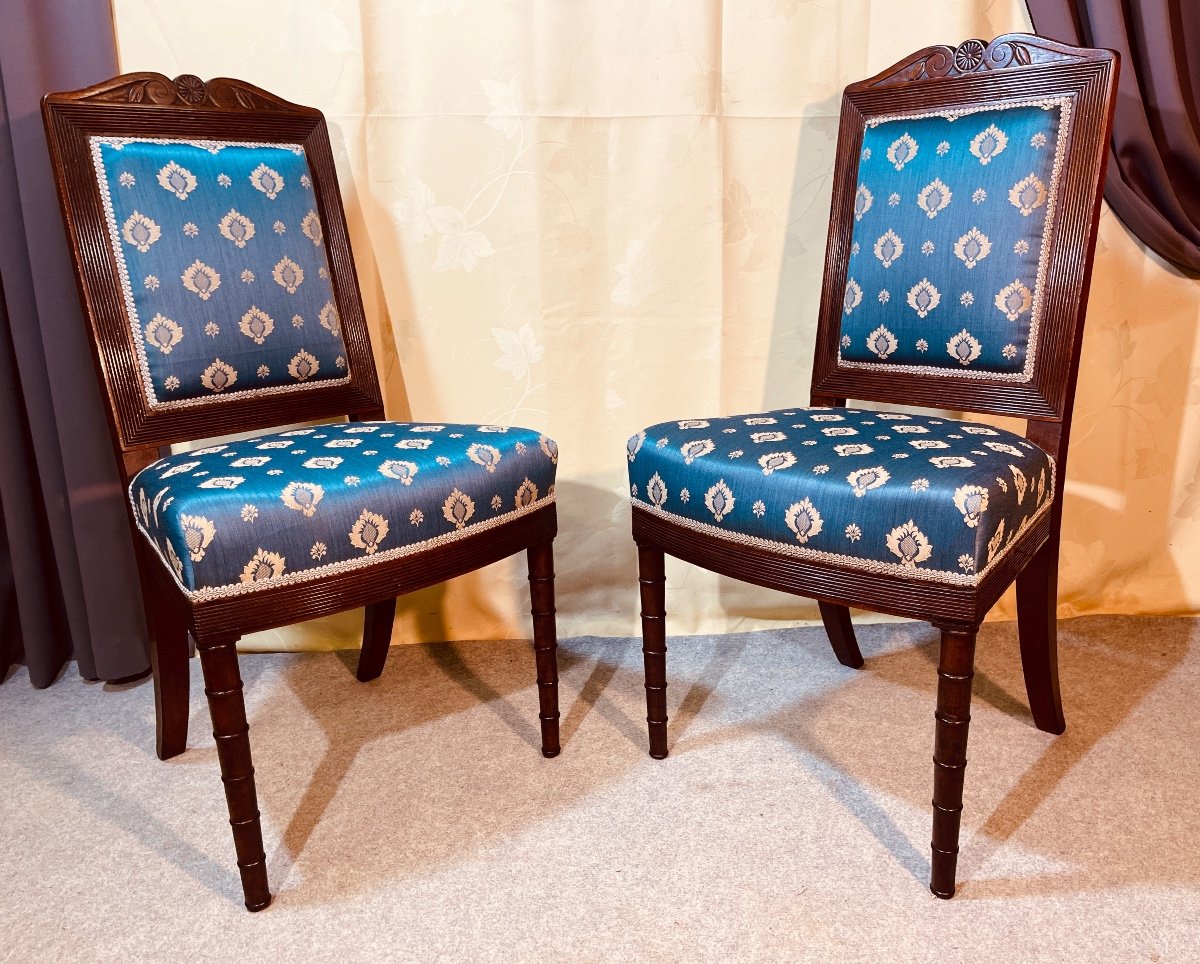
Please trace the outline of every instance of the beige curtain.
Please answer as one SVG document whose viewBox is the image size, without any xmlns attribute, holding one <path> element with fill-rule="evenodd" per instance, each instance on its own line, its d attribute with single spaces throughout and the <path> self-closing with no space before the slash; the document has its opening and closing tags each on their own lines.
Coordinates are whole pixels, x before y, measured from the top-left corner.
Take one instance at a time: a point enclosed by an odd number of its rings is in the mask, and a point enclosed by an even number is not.
<svg viewBox="0 0 1200 964">
<path fill-rule="evenodd" d="M 552 435 L 561 445 L 557 566 L 561 634 L 636 633 L 635 557 L 630 539 L 623 447 L 626 437 L 650 422 L 803 404 L 807 398 L 841 88 L 928 44 L 1030 29 L 1019 0 L 888 0 L 675 0 L 548 0 L 538 3 L 454 0 L 258 3 L 211 1 L 193 15 L 151 0 L 113 0 L 122 68 L 241 77 L 327 113 L 389 410 L 393 418 L 484 420 L 527 425 Z M 1067 485 L 1060 613 L 1195 611 L 1200 600 L 1200 374 L 1197 287 L 1145 252 L 1107 211 L 1102 225 Z M 514 560 L 404 601 L 396 640 L 527 636 L 523 560 Z M 799 622 L 816 616 L 813 605 L 678 565 L 668 569 L 674 632 L 722 632 Z M 261 637 L 253 645 L 303 648 L 353 644 L 359 622 L 345 617 Z M 1011 598 L 993 616 L 1012 619 Z"/>
</svg>

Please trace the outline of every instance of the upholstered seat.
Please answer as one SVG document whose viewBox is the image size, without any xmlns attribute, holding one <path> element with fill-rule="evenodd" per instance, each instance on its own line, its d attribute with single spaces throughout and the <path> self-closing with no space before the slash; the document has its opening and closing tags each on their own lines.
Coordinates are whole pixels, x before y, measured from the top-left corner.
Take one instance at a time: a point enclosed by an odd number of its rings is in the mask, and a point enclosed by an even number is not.
<svg viewBox="0 0 1200 964">
<path fill-rule="evenodd" d="M 849 409 L 799 408 L 733 417 L 683 420 L 654 425 L 630 439 L 627 447 L 632 500 L 702 532 L 788 554 L 856 568 L 959 583 L 973 583 L 1011 547 L 1032 520 L 1048 509 L 1054 492 L 1053 462 L 1043 450 L 1014 434 L 977 423 L 916 415 Z"/>
<path fill-rule="evenodd" d="M 426 549 L 504 523 L 553 501 L 557 447 L 553 441 L 528 429 L 473 425 L 367 422 L 301 428 L 203 448 L 162 459 L 137 474 L 128 490 L 139 526 L 188 595 L 204 598 L 225 596 L 367 566 Z"/>
</svg>

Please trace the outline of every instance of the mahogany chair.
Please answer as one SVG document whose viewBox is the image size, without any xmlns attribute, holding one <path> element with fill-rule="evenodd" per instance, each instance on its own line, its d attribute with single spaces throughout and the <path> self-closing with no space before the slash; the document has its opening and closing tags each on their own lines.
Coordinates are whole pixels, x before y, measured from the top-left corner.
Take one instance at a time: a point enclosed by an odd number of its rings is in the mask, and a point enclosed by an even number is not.
<svg viewBox="0 0 1200 964">
<path fill-rule="evenodd" d="M 246 905 L 256 911 L 270 902 L 245 709 L 235 644 L 241 635 L 363 606 L 367 622 L 356 676 L 364 682 L 380 676 L 388 649 L 397 596 L 467 573 L 522 550 L 528 552 L 543 755 L 559 753 L 552 543 L 556 530 L 556 443 L 530 430 L 491 425 L 411 424 L 385 421 L 324 115 L 237 80 L 126 74 L 84 90 L 46 95 L 43 112 L 60 200 L 129 503 L 151 638 L 159 758 L 168 759 L 184 751 L 188 726 L 189 634 L 199 650 Z M 340 417 L 348 420 L 263 434 L 172 455 L 165 445 Z"/>
<path fill-rule="evenodd" d="M 727 418 L 685 419 L 649 427 L 628 442 L 634 540 L 638 544 L 650 754 L 666 757 L 664 553 L 744 581 L 816 598 L 836 657 L 849 668 L 862 664 L 848 606 L 929 621 L 941 631 L 935 734 L 931 891 L 941 898 L 954 895 L 976 633 L 985 614 L 1016 579 L 1020 649 L 1032 715 L 1039 730 L 1064 732 L 1054 633 L 1063 478 L 1118 66 L 1117 54 L 1014 34 L 921 50 L 873 78 L 848 86 L 843 99 L 810 406 Z M 968 420 L 844 407 L 849 399 L 1025 418 L 1025 437 Z"/>
</svg>

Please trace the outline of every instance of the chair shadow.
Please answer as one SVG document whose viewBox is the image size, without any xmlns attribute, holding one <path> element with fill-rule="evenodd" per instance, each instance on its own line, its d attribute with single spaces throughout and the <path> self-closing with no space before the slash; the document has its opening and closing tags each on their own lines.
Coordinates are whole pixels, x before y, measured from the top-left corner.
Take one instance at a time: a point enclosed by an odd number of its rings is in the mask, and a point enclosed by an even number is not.
<svg viewBox="0 0 1200 964">
<path fill-rule="evenodd" d="M 1033 896 L 1077 891 L 1071 875 L 972 879 L 1002 845 L 1030 826 L 1035 815 L 1090 753 L 1125 724 L 1147 697 L 1183 661 L 1192 643 L 1192 632 L 1184 620 L 1143 620 L 1161 627 L 1147 646 L 1136 646 L 1128 636 L 1094 638 L 1068 631 L 1060 654 L 1062 681 L 1067 697 L 1068 731 L 1053 739 L 979 827 L 974 848 L 963 863 L 965 897 L 979 899 L 1021 895 Z M 1114 806 L 1107 815 L 1111 832 L 1096 834 L 1086 820 L 1081 834 L 1077 814 L 1061 811 L 1021 835 L 1042 854 L 1068 864 L 1086 853 L 1093 880 L 1102 888 L 1161 882 L 1200 882 L 1200 851 L 1193 847 L 1177 848 L 1172 842 L 1200 838 L 1200 816 L 1194 806 L 1194 793 L 1177 774 L 1174 780 L 1134 783 L 1140 793 L 1152 785 L 1159 815 L 1149 821 L 1144 807 L 1136 803 L 1128 807 L 1128 820 L 1123 827 Z M 1127 839 L 1130 833 L 1143 837 L 1142 843 Z"/>
<path fill-rule="evenodd" d="M 492 685 L 476 674 L 468 667 L 455 643 L 448 642 L 429 647 L 429 657 L 450 682 L 470 695 L 479 704 L 485 706 L 532 750 L 541 751 L 540 729 L 532 724 L 523 712 L 515 706 Z M 534 655 L 531 644 L 528 655 L 531 661 Z"/>
<path fill-rule="evenodd" d="M 331 846 L 346 856 L 334 869 L 353 868 L 353 879 L 339 879 L 339 892 L 370 887 L 370 881 L 476 852 L 483 837 L 502 838 L 542 819 L 555 806 L 570 806 L 571 795 L 539 793 L 544 809 L 498 805 L 494 797 L 461 798 L 439 808 L 420 800 L 420 781 L 396 787 L 387 774 L 373 775 L 361 810 L 380 810 L 381 821 L 405 841 L 392 847 L 376 839 L 364 840 L 364 829 L 328 819 L 330 807 L 348 779 L 363 778 L 355 768 L 377 743 L 400 739 L 419 749 L 413 767 L 443 762 L 470 780 L 483 769 L 491 741 L 517 742 L 522 774 L 506 780 L 501 793 L 515 794 L 528 787 L 546 788 L 547 768 L 558 763 L 541 758 L 534 654 L 528 640 L 392 646 L 381 679 L 365 684 L 356 681 L 357 649 L 328 654 L 277 654 L 266 660 L 247 653 L 239 661 L 247 698 L 259 800 L 270 841 L 271 814 L 283 815 L 277 842 L 268 855 L 268 873 L 274 893 L 288 880 L 318 831 L 338 838 Z M 52 785 L 194 878 L 200 885 L 236 905 L 242 899 L 230 849 L 228 863 L 199 851 L 146 808 L 62 759 L 51 771 L 64 773 Z M 619 640 L 598 648 L 585 638 L 580 651 L 560 647 L 558 661 L 564 714 L 561 729 L 565 753 L 589 713 L 596 708 L 630 745 L 645 746 L 643 728 L 603 695 L 615 678 L 630 690 L 641 683 L 636 674 L 620 668 L 620 660 L 637 641 Z M 222 809 L 216 750 L 209 742 L 196 746 L 209 726 L 198 659 L 191 662 L 190 749 L 165 764 L 154 758 L 154 708 L 139 715 L 120 714 L 116 734 L 144 754 L 148 766 L 184 767 L 199 784 L 211 784 L 213 813 Z M 461 746 L 430 747 L 412 734 L 474 711 L 477 740 L 464 732 Z M 436 606 L 426 597 L 417 609 L 419 628 L 429 639 L 445 631 Z M 318 730 L 326 745 L 314 765 L 313 740 L 300 741 L 292 731 L 300 715 Z M 403 820 L 382 819 L 397 797 L 419 802 Z M 288 897 L 301 903 L 320 899 L 301 887 Z M 411 854 L 410 867 L 397 867 L 386 854 Z M 595 779 L 574 780 L 579 795 L 595 789 Z M 461 833 L 463 822 L 486 828 L 486 833 Z M 278 775 L 308 773 L 304 782 L 277 779 Z M 121 686 L 124 691 L 149 686 L 149 679 Z M 422 847 L 420 838 L 443 841 L 441 848 Z M 83 728 L 64 730 L 59 737 L 67 742 Z M 32 759 L 26 763 L 32 773 L 41 769 Z"/>
<path fill-rule="evenodd" d="M 164 855 L 176 869 L 192 878 L 198 885 L 234 903 L 241 903 L 241 892 L 236 873 L 194 846 L 155 812 L 152 798 L 143 801 L 127 792 L 122 781 L 95 776 L 73 758 L 68 748 L 94 744 L 100 725 L 75 713 L 61 713 L 52 728 L 42 728 L 36 742 L 14 741 L 6 746 L 6 755 L 29 773 L 31 781 L 50 788 L 89 812 L 100 824 L 110 826 L 150 852 Z M 148 713 L 115 712 L 103 719 L 102 734 L 123 742 L 143 757 L 147 767 L 172 766 L 176 761 L 159 762 L 155 754 L 155 722 L 152 697 Z M 149 677 L 119 685 L 81 680 L 85 686 L 102 686 L 105 692 L 150 691 L 152 684 Z M 193 733 L 208 723 L 204 710 L 204 723 L 192 719 Z M 220 777 L 214 772 L 214 790 Z M 194 663 L 194 672 L 199 675 L 199 665 Z"/>
<path fill-rule="evenodd" d="M 260 801 L 268 827 L 282 827 L 268 862 L 273 888 L 297 906 L 370 891 L 379 880 L 420 875 L 518 837 L 619 777 L 643 758 L 645 729 L 629 708 L 641 705 L 635 639 L 582 640 L 561 649 L 564 754 L 544 761 L 536 751 L 537 698 L 532 648 L 519 641 L 394 646 L 381 679 L 364 685 L 353 678 L 357 652 L 243 658 L 241 663 L 249 697 Z M 959 900 L 1066 894 L 1138 886 L 1200 883 L 1200 852 L 1182 843 L 1200 836 L 1190 764 L 1175 760 L 1196 746 L 1197 724 L 1178 713 L 1198 656 L 1191 651 L 1188 674 L 1176 672 L 1200 637 L 1189 620 L 1086 616 L 1060 625 L 1061 671 L 1069 731 L 1058 738 L 1033 730 L 1025 705 L 1014 625 L 990 623 L 981 630 Z M 713 698 L 753 684 L 735 672 L 758 633 L 713 642 L 710 655 L 693 654 L 687 687 L 674 713 L 676 754 L 769 732 L 793 745 L 798 760 L 923 889 L 928 872 L 926 848 L 936 633 L 922 624 L 862 628 L 866 667 L 857 672 L 831 667 L 821 630 L 795 631 L 804 651 L 796 663 L 820 660 L 819 678 L 800 696 L 782 690 L 768 704 L 779 707 L 695 735 L 696 723 L 713 711 Z M 14 746 L 9 754 L 24 770 L 233 905 L 241 903 L 237 876 L 223 835 L 211 857 L 119 783 L 92 773 L 73 751 L 94 743 L 97 729 L 136 748 L 147 768 L 166 767 L 210 790 L 212 824 L 222 810 L 215 749 L 207 742 L 162 765 L 153 756 L 153 705 L 144 698 L 139 713 L 116 712 L 102 721 L 66 713 L 50 744 Z M 571 743 L 593 709 L 611 725 L 613 746 L 602 769 L 572 762 Z M 197 663 L 193 663 L 192 744 L 208 728 Z M 1007 861 L 1028 854 L 1052 867 L 1013 872 Z M 308 852 L 300 871 L 317 878 L 297 886 L 295 864 Z M 353 808 L 332 805 L 343 788 L 353 795 Z M 124 689 L 150 696 L 145 680 Z M 1176 695 L 1148 700 L 1164 684 Z M 888 798 L 909 809 L 898 818 Z"/>
<path fill-rule="evenodd" d="M 669 743 L 668 752 L 674 752 L 678 744 L 696 720 L 705 705 L 720 686 L 721 682 L 743 655 L 748 645 L 748 636 L 740 634 L 732 641 L 718 640 L 713 653 L 685 693 L 668 727 Z M 683 746 L 679 752 L 687 752 L 691 747 Z M 643 734 L 643 742 L 648 738 Z"/>
<path fill-rule="evenodd" d="M 612 683 L 620 670 L 620 660 L 611 658 L 606 654 L 595 659 L 588 676 L 582 683 L 578 695 L 560 721 L 560 736 L 564 747 L 569 745 L 588 714 L 595 711 L 604 719 L 626 740 L 635 747 L 644 748 L 645 735 L 639 728 L 638 721 L 632 720 L 611 701 L 602 699 L 604 693 Z M 560 674 L 567 674 L 582 657 L 559 649 Z M 577 643 L 593 647 L 597 641 L 595 637 L 581 637 Z M 622 641 L 627 649 L 637 645 L 638 640 Z"/>
<path fill-rule="evenodd" d="M 928 876 L 930 861 L 909 839 L 867 789 L 870 782 L 853 773 L 840 753 L 840 738 L 850 736 L 839 722 L 839 738 L 826 746 L 808 724 L 826 713 L 844 718 L 857 696 L 844 693 L 869 677 L 881 634 L 896 631 L 897 627 L 872 626 L 858 639 L 867 665 L 859 671 L 828 665 L 833 657 L 823 628 L 776 630 L 740 634 L 724 646 L 722 640 L 683 699 L 671 726 L 675 735 L 669 750 L 675 755 L 704 750 L 718 744 L 752 737 L 766 729 L 784 736 L 795 749 L 798 762 L 893 855 L 897 862 L 918 880 Z M 786 708 L 756 719 L 746 719 L 683 743 L 683 732 L 696 720 L 706 702 L 755 638 L 782 637 L 798 651 L 794 670 L 804 673 L 803 660 L 818 667 L 827 680 L 815 696 L 789 700 Z"/>
<path fill-rule="evenodd" d="M 336 679 L 307 656 L 291 657 L 273 696 L 254 713 L 262 754 L 280 756 L 287 742 L 268 734 L 276 700 L 300 701 L 327 739 L 328 747 L 296 800 L 295 787 L 279 781 L 259 781 L 263 811 L 290 815 L 268 866 L 276 887 L 286 879 L 321 823 L 337 839 L 323 842 L 356 866 L 352 877 L 339 876 L 338 895 L 370 886 L 370 879 L 414 873 L 515 834 L 596 789 L 596 777 L 546 782 L 538 747 L 533 657 L 529 645 L 508 642 L 393 647 L 382 678 L 364 686 L 353 679 L 356 652 L 340 653 Z M 1161 794 L 1153 823 L 1131 810 L 1126 821 L 1081 821 L 1071 808 L 1042 809 L 1087 757 L 1118 730 L 1186 656 L 1192 642 L 1189 622 L 1151 619 L 1153 632 L 1122 632 L 1122 618 L 1088 617 L 1060 624 L 1060 660 L 1069 731 L 1059 738 L 1035 731 L 1025 702 L 1014 624 L 988 624 L 980 631 L 972 737 L 959 899 L 992 899 L 1200 879 L 1200 854 L 1185 855 L 1170 842 L 1197 838 L 1200 822 L 1182 780 L 1154 784 Z M 674 709 L 672 751 L 678 755 L 766 730 L 791 742 L 803 764 L 923 888 L 930 868 L 923 840 L 914 841 L 878 801 L 878 790 L 925 814 L 928 804 L 932 726 L 914 729 L 913 719 L 927 719 L 936 697 L 937 632 L 923 624 L 865 628 L 861 640 L 867 666 L 776 712 L 683 741 L 757 633 L 717 644 Z M 443 759 L 470 785 L 492 739 L 516 741 L 522 774 L 502 784 L 488 781 L 485 796 L 459 795 L 448 809 L 420 801 L 420 783 L 379 777 L 361 807 L 380 811 L 370 833 L 389 837 L 361 848 L 366 830 L 325 820 L 329 807 L 359 759 L 375 742 L 405 738 L 426 726 L 483 706 L 490 710 L 475 739 L 465 731 L 461 745 L 423 749 L 413 766 Z M 595 709 L 629 745 L 645 750 L 645 726 L 604 695 L 609 686 L 639 688 L 640 672 L 623 664 L 638 640 L 620 640 L 617 653 L 583 639 L 577 651 L 560 649 L 560 674 L 573 696 L 563 715 L 564 758 L 587 715 Z M 1074 869 L 1052 874 L 980 877 L 989 862 L 1008 842 Z M 986 759 L 998 755 L 997 739 L 1016 755 L 1017 781 L 990 778 Z M 799 630 L 797 635 L 813 638 L 813 658 L 828 658 L 821 630 Z M 215 766 L 215 751 L 207 747 L 187 755 L 193 765 Z M 879 638 L 900 632 L 912 643 L 879 651 Z M 404 821 L 387 820 L 390 802 L 404 799 Z M 320 899 L 301 888 L 288 896 L 293 903 Z M 276 773 L 304 770 L 302 750 L 297 767 L 271 763 Z M 256 660 L 243 660 L 247 682 L 254 685 Z M 871 713 L 857 714 L 847 709 L 856 702 L 871 704 Z M 544 810 L 530 809 L 530 793 Z M 206 862 L 201 880 L 215 869 Z"/>
<path fill-rule="evenodd" d="M 329 886 L 341 896 L 373 886 L 371 880 L 417 873 L 450 860 L 468 858 L 489 842 L 517 835 L 596 788 L 596 775 L 556 781 L 552 767 L 569 767 L 570 742 L 589 713 L 595 708 L 627 741 L 645 745 L 641 729 L 603 694 L 615 679 L 632 688 L 637 677 L 603 652 L 559 650 L 560 696 L 565 711 L 560 725 L 564 751 L 556 761 L 541 757 L 534 653 L 529 641 L 503 641 L 392 646 L 381 678 L 363 685 L 353 677 L 357 651 L 339 653 L 337 667 L 301 655 L 288 660 L 266 701 L 254 710 L 255 747 L 261 773 L 311 773 L 301 785 L 260 777 L 257 790 L 264 815 L 279 814 L 283 828 L 268 861 L 268 874 L 276 891 L 293 875 L 301 855 L 318 843 L 343 856 L 321 868 L 330 877 L 322 888 L 297 887 L 287 898 L 295 904 L 328 899 Z M 306 722 L 323 735 L 327 746 L 313 768 L 312 740 L 294 751 L 283 734 L 272 732 L 286 718 L 295 719 L 297 702 L 304 707 Z M 348 781 L 355 784 L 357 823 L 329 819 L 331 804 Z M 459 784 L 462 790 L 452 801 L 423 794 L 427 782 L 443 787 Z M 449 732 L 451 741 L 433 747 L 422 732 L 434 724 L 442 741 Z M 403 773 L 377 771 L 372 762 L 405 762 Z M 215 751 L 207 747 L 194 760 L 215 767 Z M 501 744 L 507 769 L 498 772 L 493 761 Z M 457 717 L 465 722 L 461 731 L 447 729 L 445 721 Z M 445 770 L 436 781 L 424 781 L 420 773 Z"/>
<path fill-rule="evenodd" d="M 1060 625 L 1060 674 L 1069 729 L 1059 738 L 1036 731 L 1023 699 L 1023 686 L 1014 624 L 987 624 L 980 633 L 969 754 L 976 763 L 967 770 L 964 846 L 959 864 L 960 898 L 975 899 L 1079 892 L 1083 877 L 1089 889 L 1200 880 L 1200 850 L 1184 855 L 1170 840 L 1194 840 L 1200 833 L 1200 818 L 1181 779 L 1154 784 L 1156 794 L 1179 797 L 1156 801 L 1153 822 L 1135 805 L 1122 824 L 1107 818 L 1081 822 L 1079 813 L 1067 807 L 1040 812 L 1053 795 L 1070 796 L 1064 785 L 1091 753 L 1125 724 L 1147 697 L 1184 660 L 1191 644 L 1191 626 L 1184 620 L 1160 619 L 1150 652 L 1141 634 L 1105 632 L 1121 619 L 1086 617 Z M 895 740 L 896 733 L 913 733 L 913 718 L 925 718 L 936 702 L 937 638 L 931 627 L 910 628 L 915 644 L 868 658 L 864 670 L 843 686 L 753 724 L 782 736 L 796 746 L 812 772 L 917 881 L 926 882 L 930 862 L 863 789 L 869 785 L 919 809 L 927 809 L 933 727 L 915 739 Z M 989 861 L 1010 841 L 1047 859 L 1075 867 L 1084 859 L 1088 871 L 1046 875 L 979 878 Z M 1000 786 L 981 762 L 1002 753 L 992 744 L 998 729 L 1022 770 L 1015 783 Z M 870 702 L 872 711 L 860 716 L 847 713 L 847 703 Z M 981 793 L 988 816 L 973 827 L 972 812 L 979 813 Z M 1000 723 L 983 706 L 1002 715 Z"/>
</svg>

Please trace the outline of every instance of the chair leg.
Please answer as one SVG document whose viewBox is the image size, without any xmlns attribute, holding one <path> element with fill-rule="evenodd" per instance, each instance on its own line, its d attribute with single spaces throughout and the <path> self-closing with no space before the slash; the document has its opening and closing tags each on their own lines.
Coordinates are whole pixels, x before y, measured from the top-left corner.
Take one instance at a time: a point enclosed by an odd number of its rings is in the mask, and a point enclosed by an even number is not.
<svg viewBox="0 0 1200 964">
<path fill-rule="evenodd" d="M 243 693 L 235 645 L 237 636 L 197 641 L 218 754 L 246 907 L 253 912 L 266 908 L 271 902 L 266 867 Z"/>
<path fill-rule="evenodd" d="M 654 546 L 638 545 L 639 577 L 648 726 L 650 754 L 654 759 L 664 759 L 668 754 L 666 697 L 665 562 L 664 551 Z"/>
<path fill-rule="evenodd" d="M 366 682 L 376 679 L 381 675 L 391 644 L 392 629 L 396 608 L 396 598 L 390 599 L 365 606 L 365 617 L 363 639 L 356 675 L 359 681 Z"/>
<path fill-rule="evenodd" d="M 543 757 L 552 758 L 560 753 L 556 626 L 555 617 L 553 550 L 551 542 L 528 547 L 527 553 L 532 615 Z"/>
<path fill-rule="evenodd" d="M 1061 701 L 1058 674 L 1056 619 L 1058 562 L 1058 538 L 1052 537 L 1035 555 L 1017 578 L 1018 629 L 1023 672 L 1032 716 L 1038 729 L 1055 734 L 1062 734 L 1066 727 Z"/>
<path fill-rule="evenodd" d="M 831 645 L 839 662 L 844 666 L 857 669 L 862 667 L 864 662 L 856 640 L 848 607 L 831 603 L 818 602 L 820 613 Z"/>
<path fill-rule="evenodd" d="M 182 753 L 186 747 L 190 708 L 189 704 L 190 682 L 189 670 L 190 650 L 186 621 L 164 607 L 152 604 L 149 612 L 150 650 L 154 689 L 156 720 L 156 750 L 159 760 L 167 760 Z"/>
<path fill-rule="evenodd" d="M 942 629 L 939 663 L 935 733 L 932 853 L 930 889 L 938 897 L 948 899 L 954 895 L 964 780 L 976 635 L 974 630 L 967 632 Z"/>
</svg>

